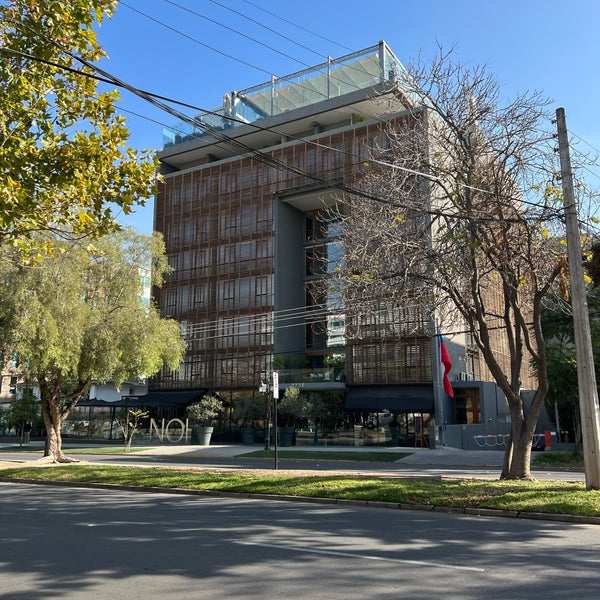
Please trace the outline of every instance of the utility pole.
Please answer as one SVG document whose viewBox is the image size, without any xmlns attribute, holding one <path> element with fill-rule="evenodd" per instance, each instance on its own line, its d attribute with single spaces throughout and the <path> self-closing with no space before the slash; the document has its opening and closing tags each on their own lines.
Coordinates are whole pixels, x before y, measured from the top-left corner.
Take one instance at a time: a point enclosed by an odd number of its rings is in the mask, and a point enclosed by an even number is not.
<svg viewBox="0 0 600 600">
<path fill-rule="evenodd" d="M 557 108 L 556 114 L 565 218 L 566 222 L 566 239 L 570 274 L 573 320 L 574 324 L 580 410 L 582 427 L 586 489 L 600 490 L 600 412 L 594 365 L 588 309 L 583 270 L 581 246 L 577 207 L 574 192 L 565 113 L 564 108 Z"/>
</svg>

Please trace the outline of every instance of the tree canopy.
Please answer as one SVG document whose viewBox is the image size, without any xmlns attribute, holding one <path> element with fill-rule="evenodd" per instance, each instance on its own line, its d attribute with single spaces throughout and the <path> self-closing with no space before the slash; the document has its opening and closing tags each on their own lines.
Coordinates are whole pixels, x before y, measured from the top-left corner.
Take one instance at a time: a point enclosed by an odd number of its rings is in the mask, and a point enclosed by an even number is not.
<svg viewBox="0 0 600 600">
<path fill-rule="evenodd" d="M 104 56 L 93 27 L 112 15 L 117 4 L 112 0 L 74 0 L 70 2 L 13 0 L 0 3 L 0 92 L 2 96 L 0 111 L 0 242 L 7 241 L 26 247 L 40 230 L 77 238 L 101 235 L 115 229 L 117 214 L 132 212 L 137 204 L 143 204 L 153 191 L 156 163 L 150 151 L 139 152 L 127 147 L 129 133 L 123 116 L 118 113 L 115 106 L 118 96 L 115 91 L 99 92 L 91 69 L 81 61 L 91 64 Z"/>
<path fill-rule="evenodd" d="M 577 449 L 581 439 L 581 418 L 579 406 L 579 395 L 576 352 L 572 310 L 569 301 L 559 296 L 552 295 L 542 313 L 543 328 L 546 341 L 546 347 L 549 388 L 546 400 L 546 408 L 549 415 L 553 417 L 557 408 L 561 429 L 574 429 L 574 439 Z M 589 287 L 587 291 L 587 301 L 590 323 L 590 331 L 594 357 L 596 376 L 596 382 L 600 373 L 600 323 L 598 319 L 600 308 L 600 287 Z"/>
<path fill-rule="evenodd" d="M 104 383 L 110 381 L 119 386 L 123 381 L 151 376 L 163 367 L 178 368 L 184 349 L 178 324 L 172 320 L 161 318 L 157 308 L 143 301 L 143 289 L 153 283 L 160 284 L 167 267 L 162 238 L 137 234 L 129 229 L 99 238 L 92 247 L 73 242 L 53 240 L 57 251 L 38 265 L 32 266 L 21 262 L 18 252 L 5 250 L 1 259 L 5 284 L 0 290 L 0 310 L 5 317 L 2 326 L 2 337 L 5 349 L 18 357 L 18 367 L 22 375 L 39 386 L 44 420 L 48 435 L 46 454 L 57 460 L 63 460 L 60 429 L 71 408 L 86 395 L 92 382 Z"/>
</svg>

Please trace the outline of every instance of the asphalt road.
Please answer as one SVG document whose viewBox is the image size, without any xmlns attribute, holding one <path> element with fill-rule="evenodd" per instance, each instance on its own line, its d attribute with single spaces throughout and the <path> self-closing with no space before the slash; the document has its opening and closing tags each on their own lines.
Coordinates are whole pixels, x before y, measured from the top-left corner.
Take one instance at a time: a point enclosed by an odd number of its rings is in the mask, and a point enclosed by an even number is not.
<svg viewBox="0 0 600 600">
<path fill-rule="evenodd" d="M 377 509 L 366 507 L 177 495 L 0 483 L 0 596 L 6 600 L 40 598 L 68 600 L 161 598 L 196 599 L 377 599 L 515 600 L 521 598 L 595 598 L 600 588 L 600 541 L 598 526 L 511 519 L 472 517 L 443 513 Z"/>
</svg>

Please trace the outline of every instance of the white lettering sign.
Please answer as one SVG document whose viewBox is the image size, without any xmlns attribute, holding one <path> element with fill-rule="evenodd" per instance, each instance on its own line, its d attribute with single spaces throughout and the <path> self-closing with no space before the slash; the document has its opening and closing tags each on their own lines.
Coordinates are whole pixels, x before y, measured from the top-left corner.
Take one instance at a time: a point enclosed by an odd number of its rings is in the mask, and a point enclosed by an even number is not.
<svg viewBox="0 0 600 600">
<path fill-rule="evenodd" d="M 165 420 L 162 418 L 160 428 L 153 417 L 150 420 L 150 439 L 151 441 L 153 432 L 156 434 L 160 442 L 163 442 L 165 438 L 170 442 L 175 443 L 180 442 L 185 437 L 187 438 L 189 431 L 188 424 L 177 418 L 172 419 L 165 424 Z"/>
</svg>

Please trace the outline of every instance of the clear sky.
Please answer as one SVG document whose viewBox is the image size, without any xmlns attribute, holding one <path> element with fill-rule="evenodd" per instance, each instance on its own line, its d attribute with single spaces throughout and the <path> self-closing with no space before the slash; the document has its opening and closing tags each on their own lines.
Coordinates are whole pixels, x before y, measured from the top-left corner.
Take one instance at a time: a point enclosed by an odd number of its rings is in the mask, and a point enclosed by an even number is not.
<svg viewBox="0 0 600 600">
<path fill-rule="evenodd" d="M 285 75 L 385 40 L 401 62 L 407 63 L 421 55 L 426 59 L 434 54 L 438 45 L 455 49 L 455 56 L 466 64 L 486 64 L 500 83 L 507 100 L 518 93 L 537 90 L 552 100 L 552 109 L 564 107 L 572 140 L 582 152 L 600 148 L 600 120 L 598 116 L 600 64 L 600 0 L 389 0 L 135 0 L 121 1 L 114 17 L 101 25 L 98 38 L 109 56 L 100 66 L 133 86 L 208 110 L 221 107 L 223 94 L 269 81 L 272 75 Z M 172 125 L 176 119 L 123 90 L 119 106 L 128 119 L 132 147 L 161 149 L 163 127 Z M 151 201 L 124 222 L 147 234 L 152 230 L 153 205 Z M 598 179 L 588 183 L 600 188 Z M 187 109 L 188 116 L 197 111 Z"/>
</svg>

